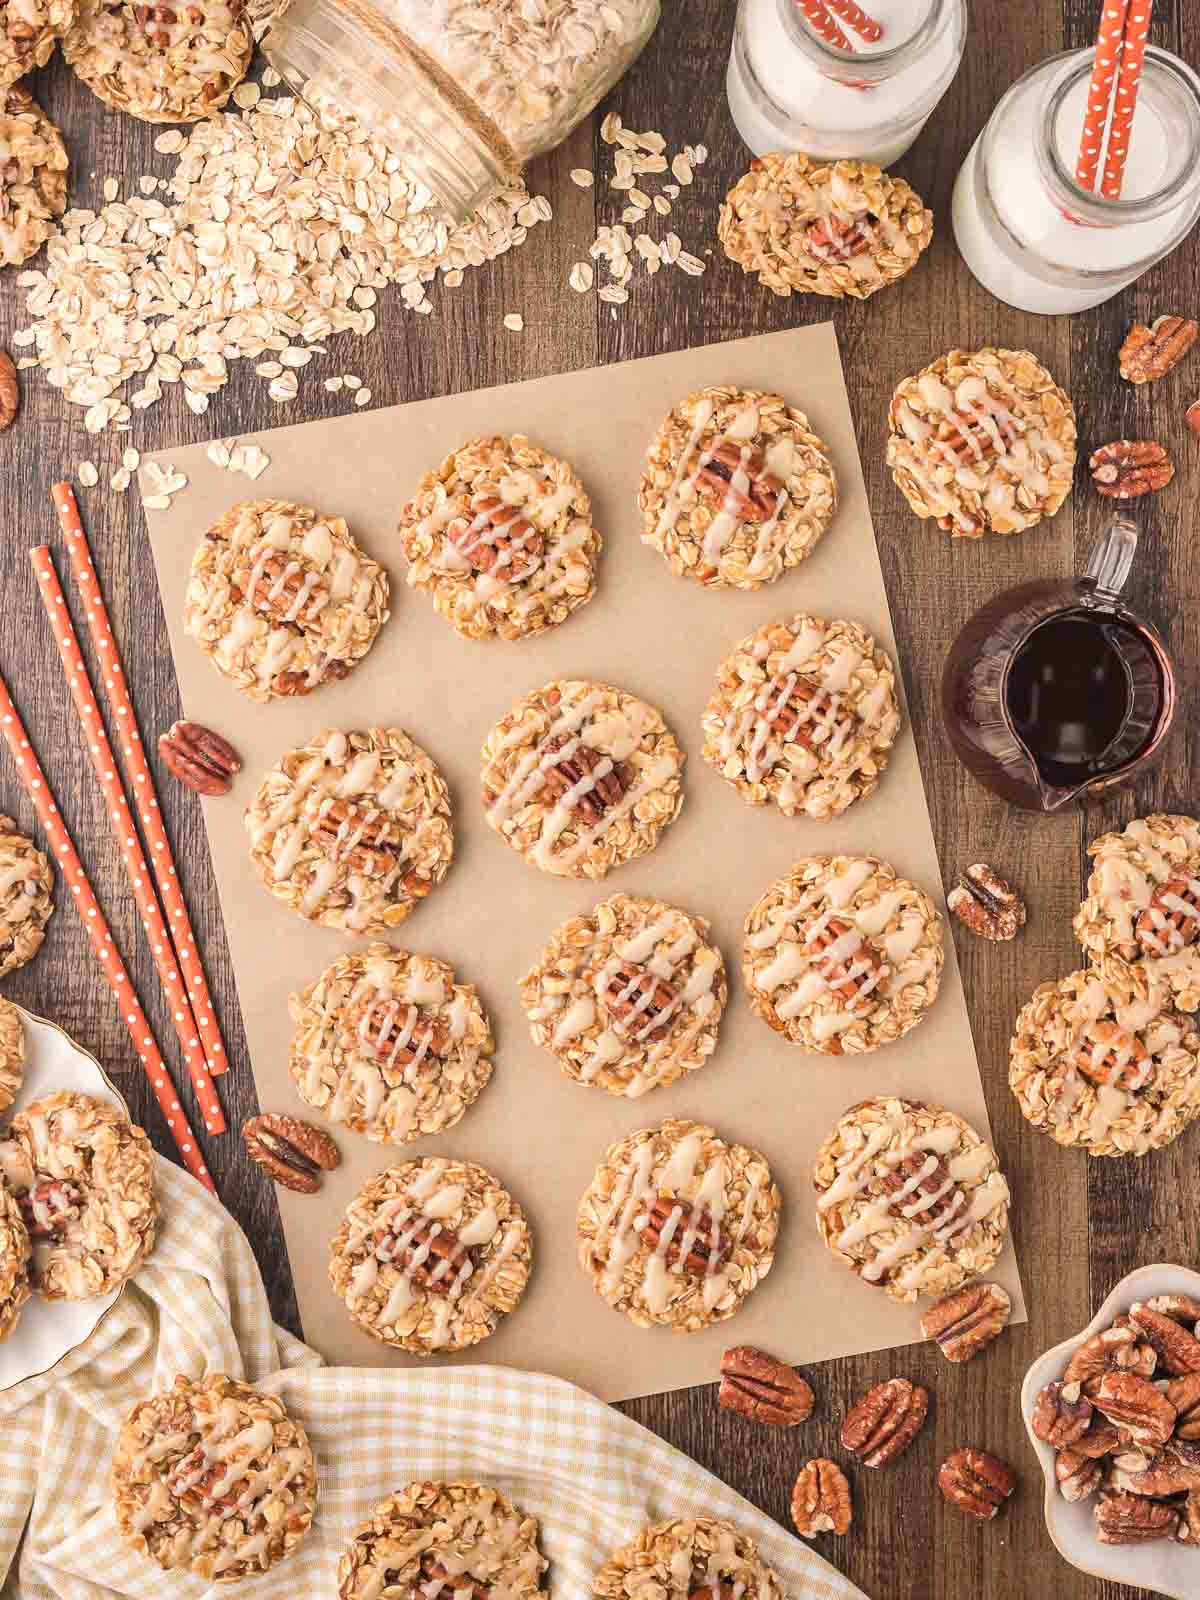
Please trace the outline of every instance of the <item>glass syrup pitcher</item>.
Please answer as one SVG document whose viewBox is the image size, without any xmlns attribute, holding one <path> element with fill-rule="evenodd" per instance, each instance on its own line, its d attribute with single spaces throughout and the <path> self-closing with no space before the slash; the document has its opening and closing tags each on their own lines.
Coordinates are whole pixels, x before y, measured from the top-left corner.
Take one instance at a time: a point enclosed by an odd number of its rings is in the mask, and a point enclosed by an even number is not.
<svg viewBox="0 0 1200 1600">
<path fill-rule="evenodd" d="M 1120 597 L 1137 549 L 1137 528 L 1118 517 L 1100 539 L 1083 578 L 1036 580 L 1001 593 L 971 618 L 950 648 L 943 675 L 942 704 L 946 730 L 956 754 L 979 782 L 1021 808 L 1050 812 L 1126 781 L 1160 750 L 1175 710 L 1175 672 L 1165 645 L 1155 628 L 1124 605 Z"/>
</svg>

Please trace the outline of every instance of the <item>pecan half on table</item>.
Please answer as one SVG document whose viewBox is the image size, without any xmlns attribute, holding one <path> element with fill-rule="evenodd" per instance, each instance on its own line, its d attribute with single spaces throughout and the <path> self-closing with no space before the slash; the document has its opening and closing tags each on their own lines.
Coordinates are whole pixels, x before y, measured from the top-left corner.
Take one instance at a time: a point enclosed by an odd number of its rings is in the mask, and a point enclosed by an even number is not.
<svg viewBox="0 0 1200 1600">
<path fill-rule="evenodd" d="M 965 869 L 947 898 L 948 909 L 971 931 L 986 939 L 996 942 L 1012 940 L 1026 921 L 1026 907 L 1012 887 L 987 863 L 975 863 Z"/>
<path fill-rule="evenodd" d="M 631 783 L 630 768 L 623 762 L 617 762 L 573 736 L 559 735 L 546 742 L 545 751 L 550 754 L 564 753 L 544 773 L 545 784 L 558 799 L 573 793 L 575 807 L 589 823 L 598 824 L 608 810 L 619 803 Z"/>
<path fill-rule="evenodd" d="M 838 1464 L 824 1458 L 818 1458 L 808 1462 L 801 1470 L 795 1482 L 791 1502 L 791 1514 L 797 1530 L 807 1538 L 823 1531 L 844 1536 L 853 1520 L 849 1483 Z"/>
<path fill-rule="evenodd" d="M 1135 385 L 1156 381 L 1175 367 L 1191 349 L 1200 330 L 1196 321 L 1169 314 L 1160 316 L 1151 324 L 1133 323 L 1119 351 L 1120 376 Z"/>
<path fill-rule="evenodd" d="M 840 1432 L 841 1445 L 870 1468 L 877 1468 L 890 1464 L 910 1445 L 924 1424 L 928 1412 L 929 1391 L 902 1378 L 893 1378 L 872 1388 L 847 1414 Z"/>
<path fill-rule="evenodd" d="M 813 1391 L 807 1381 L 791 1367 L 753 1346 L 738 1346 L 724 1352 L 721 1362 L 721 1381 L 718 1393 L 718 1403 L 722 1408 L 732 1410 L 754 1421 L 775 1426 L 794 1426 L 810 1417 L 814 1404 Z"/>
<path fill-rule="evenodd" d="M 967 1514 L 981 1520 L 992 1520 L 1015 1490 L 1017 1481 L 1013 1470 L 1002 1460 L 985 1452 L 963 1447 L 951 1454 L 941 1466 L 938 1476 L 939 1487 L 947 1502 Z"/>
<path fill-rule="evenodd" d="M 1001 1286 L 991 1283 L 969 1285 L 940 1301 L 921 1317 L 921 1329 L 925 1337 L 935 1339 L 943 1355 L 952 1362 L 960 1363 L 973 1359 L 1001 1334 L 1008 1322 L 1011 1311 L 1011 1298 Z"/>
<path fill-rule="evenodd" d="M 1094 450 L 1089 460 L 1092 479 L 1099 493 L 1108 497 L 1122 499 L 1135 498 L 1162 489 L 1172 480 L 1175 470 L 1164 447 L 1152 441 L 1119 440 Z"/>
<path fill-rule="evenodd" d="M 775 515 L 779 496 L 784 487 L 780 480 L 765 473 L 763 456 L 756 450 L 745 452 L 733 442 L 722 442 L 713 449 L 699 469 L 696 478 L 696 488 L 711 504 L 742 521 L 765 522 Z"/>
<path fill-rule="evenodd" d="M 248 1154 L 276 1182 L 297 1192 L 311 1194 L 320 1189 L 322 1172 L 334 1170 L 340 1163 L 340 1151 L 330 1135 L 306 1122 L 283 1114 L 265 1113 L 249 1119 L 243 1126 L 242 1133 Z"/>
<path fill-rule="evenodd" d="M 20 392 L 15 365 L 7 352 L 0 350 L 0 433 L 12 424 L 18 414 L 20 403 Z"/>
<path fill-rule="evenodd" d="M 179 718 L 158 740 L 159 756 L 169 772 L 182 783 L 203 795 L 214 797 L 228 793 L 232 786 L 233 778 L 242 768 L 241 758 L 231 744 L 220 735 L 201 724 Z"/>
<path fill-rule="evenodd" d="M 696 1211 L 692 1204 L 677 1197 L 659 1194 L 648 1215 L 640 1219 L 636 1225 L 641 1238 L 678 1270 L 701 1276 L 717 1269 L 729 1255 L 732 1243 L 722 1236 L 719 1225 L 707 1208 Z"/>
</svg>

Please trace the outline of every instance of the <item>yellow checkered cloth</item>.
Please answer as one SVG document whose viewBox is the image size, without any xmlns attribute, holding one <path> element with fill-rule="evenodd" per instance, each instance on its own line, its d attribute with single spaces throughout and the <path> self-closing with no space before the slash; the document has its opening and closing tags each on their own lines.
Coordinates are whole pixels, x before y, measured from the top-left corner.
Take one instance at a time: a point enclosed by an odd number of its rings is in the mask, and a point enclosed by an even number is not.
<svg viewBox="0 0 1200 1600">
<path fill-rule="evenodd" d="M 116 1430 L 135 1402 L 181 1373 L 225 1372 L 279 1395 L 306 1428 L 316 1455 L 319 1487 L 316 1522 L 297 1552 L 265 1575 L 235 1587 L 255 1600 L 335 1595 L 335 1565 L 354 1528 L 386 1494 L 413 1478 L 462 1479 L 490 1482 L 540 1519 L 555 1600 L 587 1600 L 598 1565 L 645 1522 L 703 1513 L 732 1519 L 754 1537 L 793 1600 L 864 1600 L 860 1591 L 802 1544 L 693 1462 L 617 1412 L 564 1381 L 490 1367 L 392 1371 L 325 1367 L 317 1354 L 274 1324 L 251 1246 L 232 1218 L 189 1176 L 159 1158 L 158 1182 L 164 1220 L 154 1254 L 86 1343 L 51 1371 L 0 1395 L 0 1565 L 5 1593 L 26 1600 L 94 1600 L 111 1594 L 162 1600 L 165 1585 L 182 1600 L 230 1593 L 233 1587 L 161 1571 L 124 1544 L 116 1529 L 106 1487 Z"/>
</svg>

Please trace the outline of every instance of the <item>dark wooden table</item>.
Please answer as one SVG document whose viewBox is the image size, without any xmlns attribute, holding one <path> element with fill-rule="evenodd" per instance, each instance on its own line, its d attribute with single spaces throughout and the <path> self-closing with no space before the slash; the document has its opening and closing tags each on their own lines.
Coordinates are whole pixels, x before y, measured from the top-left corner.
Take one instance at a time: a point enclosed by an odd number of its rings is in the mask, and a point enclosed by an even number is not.
<svg viewBox="0 0 1200 1600">
<path fill-rule="evenodd" d="M 1145 1262 L 1194 1260 L 1197 1134 L 1144 1161 L 1091 1162 L 1030 1131 L 1006 1089 L 1007 1043 L 1016 1008 L 1038 982 L 1079 964 L 1069 925 L 1081 889 L 1087 839 L 1148 810 L 1191 810 L 1200 725 L 1189 711 L 1200 680 L 1200 589 L 1188 509 L 1200 488 L 1200 449 L 1182 419 L 1200 381 L 1196 360 L 1156 386 L 1134 390 L 1117 379 L 1116 350 L 1131 319 L 1200 308 L 1200 275 L 1192 242 L 1106 306 L 1070 320 L 1026 317 L 989 298 L 957 258 L 947 218 L 958 163 L 1005 85 L 1049 53 L 1092 40 L 1098 0 L 976 0 L 967 55 L 956 83 L 901 169 L 934 207 L 940 228 L 929 256 L 905 284 L 864 304 L 773 298 L 725 261 L 714 241 L 717 203 L 747 161 L 722 97 L 733 0 L 676 2 L 641 63 L 609 100 L 630 126 L 661 129 L 672 147 L 703 141 L 712 153 L 678 213 L 686 246 L 712 252 L 703 278 L 665 269 L 619 309 L 568 291 L 565 276 L 601 221 L 619 221 L 620 196 L 570 184 L 571 167 L 601 165 L 597 117 L 529 178 L 555 204 L 555 221 L 440 301 L 434 317 L 406 315 L 396 294 L 383 295 L 374 337 L 338 340 L 338 370 L 358 371 L 380 405 L 625 359 L 833 316 L 838 328 L 944 875 L 990 858 L 1026 889 L 1030 912 L 1026 933 L 1009 947 L 958 940 L 995 1134 L 1015 1195 L 1014 1226 L 1032 1317 L 977 1363 L 958 1371 L 926 1348 L 829 1364 L 811 1373 L 819 1410 L 803 1430 L 778 1436 L 718 1411 L 707 1388 L 638 1402 L 629 1411 L 786 1523 L 791 1480 L 805 1458 L 838 1451 L 835 1430 L 851 1397 L 898 1372 L 931 1386 L 933 1422 L 901 1464 L 881 1474 L 855 1473 L 856 1523 L 847 1539 L 822 1538 L 817 1547 L 879 1600 L 963 1600 L 1132 1595 L 1078 1575 L 1057 1558 L 1042 1527 L 1041 1482 L 1018 1415 L 1018 1384 L 1031 1357 L 1081 1326 L 1118 1277 Z M 1131 595 L 1167 630 L 1181 670 L 1181 712 L 1165 764 L 1139 787 L 1096 810 L 1045 819 L 1016 813 L 975 787 L 952 758 L 940 726 L 936 694 L 944 648 L 961 621 L 992 592 L 1031 575 L 1075 572 L 1107 513 L 1081 471 L 1077 492 L 1054 521 L 1011 541 L 953 545 L 911 516 L 882 464 L 887 402 L 895 382 L 948 348 L 987 343 L 1032 349 L 1075 398 L 1084 451 L 1118 436 L 1158 439 L 1170 448 L 1179 470 L 1169 490 L 1136 508 L 1144 537 Z M 126 438 L 86 436 L 81 417 L 35 372 L 24 377 L 25 415 L 0 441 L 0 666 L 11 682 L 163 1045 L 171 1031 L 24 554 L 54 531 L 47 485 L 87 456 L 101 463 L 104 483 Z M 180 710 L 142 517 L 135 498 L 92 490 L 83 504 L 149 746 Z M 42 955 L 3 986 L 10 997 L 57 1020 L 108 1067 L 162 1151 L 171 1146 L 77 918 L 62 904 Z M 235 1067 L 221 1085 L 231 1128 L 257 1108 L 200 816 L 191 798 L 164 781 L 163 804 Z M 100 106 L 58 62 L 38 77 L 37 93 L 64 129 L 74 165 L 73 202 L 97 205 L 103 176 L 162 170 L 150 153 L 154 131 Z M 277 408 L 243 363 L 204 420 L 190 415 L 178 388 L 135 424 L 131 442 L 150 449 L 294 421 L 345 406 L 311 380 L 294 406 Z M 232 1135 L 206 1143 L 223 1198 L 253 1241 L 279 1321 L 300 1331 L 273 1195 Z M 1001 1521 L 983 1528 L 944 1508 L 933 1483 L 938 1461 L 962 1443 L 991 1449 L 1017 1466 L 1021 1490 Z M 1154 39 L 1188 58 L 1200 58 L 1200 15 L 1183 0 L 1160 4 Z M 34 821 L 7 757 L 0 759 L 0 803 L 30 830 Z M 0 340 L 26 320 L 13 272 L 0 276 Z M 505 333 L 500 318 L 513 309 L 526 314 L 524 335 Z"/>
</svg>

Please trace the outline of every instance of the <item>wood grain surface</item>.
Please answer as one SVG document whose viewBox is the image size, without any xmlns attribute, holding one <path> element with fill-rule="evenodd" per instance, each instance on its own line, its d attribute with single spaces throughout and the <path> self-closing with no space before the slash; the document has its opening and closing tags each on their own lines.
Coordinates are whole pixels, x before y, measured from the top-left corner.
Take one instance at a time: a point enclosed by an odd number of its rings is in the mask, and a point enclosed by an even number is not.
<svg viewBox="0 0 1200 1600">
<path fill-rule="evenodd" d="M 570 168 L 603 164 L 597 117 L 529 178 L 554 204 L 556 221 L 437 301 L 434 317 L 407 315 L 393 292 L 380 297 L 378 332 L 364 342 L 340 335 L 324 371 L 358 371 L 380 406 L 834 317 L 839 335 L 944 875 L 989 858 L 1027 892 L 1028 930 L 1012 946 L 988 946 L 956 931 L 996 1138 L 1015 1196 L 1014 1222 L 1032 1318 L 967 1369 L 954 1369 L 930 1349 L 828 1364 L 810 1372 L 819 1407 L 803 1429 L 775 1434 L 719 1411 L 710 1388 L 634 1403 L 630 1412 L 786 1523 L 791 1482 L 804 1459 L 831 1453 L 847 1403 L 875 1381 L 902 1372 L 932 1388 L 932 1423 L 901 1463 L 878 1474 L 853 1471 L 856 1523 L 846 1539 L 821 1538 L 818 1548 L 878 1600 L 976 1600 L 1006 1597 L 1114 1600 L 1134 1593 L 1079 1576 L 1056 1556 L 1042 1527 L 1040 1479 L 1016 1407 L 1020 1378 L 1033 1355 L 1080 1327 L 1120 1275 L 1149 1260 L 1194 1263 L 1196 1133 L 1145 1161 L 1099 1162 L 1060 1149 L 1025 1126 L 1006 1087 L 1007 1043 L 1015 1011 L 1036 983 L 1079 964 L 1069 924 L 1080 893 L 1088 838 L 1150 809 L 1195 810 L 1190 777 L 1200 755 L 1200 726 L 1190 711 L 1200 671 L 1200 594 L 1189 513 L 1200 486 L 1200 450 L 1182 421 L 1200 379 L 1196 358 L 1158 385 L 1136 390 L 1118 381 L 1115 352 L 1131 319 L 1200 307 L 1196 250 L 1191 242 L 1106 306 L 1072 319 L 1040 319 L 1008 309 L 980 290 L 956 255 L 947 215 L 958 163 L 1004 87 L 1048 53 L 1092 40 L 1098 0 L 976 0 L 966 58 L 956 83 L 900 169 L 935 209 L 939 229 L 929 256 L 906 282 L 864 304 L 773 298 L 724 260 L 714 239 L 717 204 L 748 158 L 728 119 L 722 88 L 733 0 L 675 2 L 641 62 L 608 101 L 632 127 L 661 129 L 671 146 L 704 141 L 712 155 L 676 209 L 683 242 L 710 262 L 703 278 L 664 269 L 617 308 L 569 291 L 565 278 L 601 223 L 619 221 L 621 195 L 571 185 Z M 1081 471 L 1077 492 L 1053 521 L 1015 539 L 953 544 L 912 517 L 882 464 L 888 399 L 896 381 L 948 348 L 988 343 L 1032 349 L 1076 400 L 1083 451 L 1121 435 L 1161 440 L 1179 469 L 1169 490 L 1136 508 L 1144 537 L 1130 596 L 1165 628 L 1180 668 L 1181 712 L 1164 764 L 1138 787 L 1091 811 L 1044 819 L 1017 813 L 975 787 L 952 758 L 939 722 L 937 692 L 944 649 L 966 615 L 998 589 L 1029 576 L 1076 571 L 1107 513 Z M 24 415 L 0 442 L 0 658 L 164 1049 L 172 1032 L 28 567 L 26 548 L 56 534 L 47 486 L 90 456 L 106 481 L 128 436 L 86 436 L 81 414 L 34 373 L 23 375 Z M 148 746 L 180 711 L 139 504 L 95 489 L 81 499 Z M 42 955 L 3 984 L 6 995 L 58 1021 L 107 1066 L 161 1150 L 171 1150 L 119 1017 L 60 884 L 59 909 Z M 163 805 L 234 1066 L 220 1088 L 232 1129 L 257 1109 L 198 807 L 164 777 Z M 102 107 L 55 61 L 34 87 L 68 138 L 75 204 L 98 204 L 103 177 L 163 170 L 150 151 L 155 131 Z M 244 363 L 204 419 L 191 416 L 177 387 L 149 414 L 137 414 L 131 442 L 147 449 L 277 425 L 346 409 L 310 377 L 297 404 L 278 408 Z M 233 1133 L 205 1144 L 223 1198 L 253 1241 L 279 1321 L 300 1332 L 273 1195 Z M 983 1528 L 944 1507 L 934 1485 L 938 1462 L 963 1443 L 989 1449 L 1015 1464 L 1021 1488 L 1004 1518 Z M 1153 39 L 1192 60 L 1200 59 L 1200 12 L 1183 0 L 1159 5 Z M 15 273 L 0 275 L 0 343 L 26 320 Z M 34 828 L 8 758 L 0 759 L 0 807 Z M 525 333 L 507 333 L 500 319 L 523 312 Z M 802 374 L 786 387 L 803 404 Z"/>
</svg>

